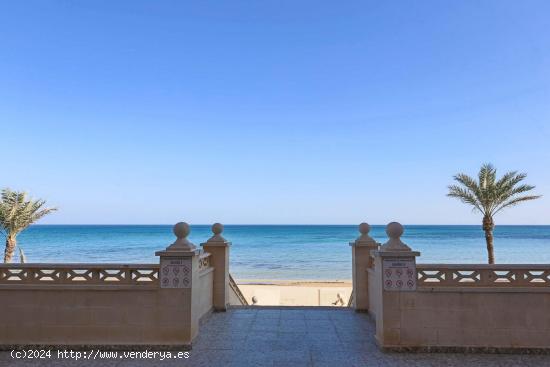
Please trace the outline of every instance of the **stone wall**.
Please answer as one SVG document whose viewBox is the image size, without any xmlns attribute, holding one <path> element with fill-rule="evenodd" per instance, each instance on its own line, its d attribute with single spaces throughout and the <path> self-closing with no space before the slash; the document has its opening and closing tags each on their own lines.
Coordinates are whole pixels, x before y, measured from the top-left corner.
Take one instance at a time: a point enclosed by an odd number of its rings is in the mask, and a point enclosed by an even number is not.
<svg viewBox="0 0 550 367">
<path fill-rule="evenodd" d="M 492 348 L 506 349 L 519 348 L 550 348 L 550 294 L 549 290 L 528 290 L 454 288 L 443 290 L 420 289 L 415 292 L 398 292 L 397 308 L 395 312 L 389 307 L 385 325 L 395 327 L 395 340 L 386 340 L 385 345 L 429 347 Z"/>
<path fill-rule="evenodd" d="M 64 286 L 36 287 L 23 286 L 5 289 L 0 287 L 0 345 L 30 345 L 34 344 L 47 345 L 185 345 L 191 341 L 190 328 L 191 323 L 190 314 L 190 289 L 172 290 L 165 290 L 141 287 L 110 287 Z"/>
<path fill-rule="evenodd" d="M 376 340 L 380 347 L 390 350 L 443 351 L 550 352 L 550 264 L 499 264 L 416 264 L 416 257 L 421 255 L 402 242 L 403 227 L 396 222 L 388 224 L 386 231 L 390 239 L 379 248 L 370 250 L 370 254 L 352 252 L 357 273 L 367 272 L 368 281 L 358 285 L 354 284 L 354 292 L 364 292 L 362 299 L 368 303 L 356 307 L 358 312 L 366 308 L 376 322 Z M 354 244 L 357 249 L 359 241 L 368 242 L 368 226 L 363 224 L 360 228 L 361 236 Z M 367 265 L 367 256 L 375 259 Z"/>
<path fill-rule="evenodd" d="M 228 264 L 228 248 L 231 244 L 221 237 L 223 226 L 216 223 L 213 227 L 214 236 L 206 242 L 204 247 L 216 248 L 215 254 L 197 248 L 186 239 L 191 229 L 186 223 L 180 222 L 174 226 L 175 242 L 157 254 L 160 258 L 160 264 L 0 264 L 0 349 L 18 346 L 40 345 L 47 346 L 94 346 L 125 347 L 135 346 L 158 347 L 189 347 L 199 331 L 200 320 L 213 310 L 217 300 L 217 310 L 224 311 L 227 304 L 228 270 L 222 264 Z M 218 269 L 212 264 L 219 264 Z"/>
</svg>

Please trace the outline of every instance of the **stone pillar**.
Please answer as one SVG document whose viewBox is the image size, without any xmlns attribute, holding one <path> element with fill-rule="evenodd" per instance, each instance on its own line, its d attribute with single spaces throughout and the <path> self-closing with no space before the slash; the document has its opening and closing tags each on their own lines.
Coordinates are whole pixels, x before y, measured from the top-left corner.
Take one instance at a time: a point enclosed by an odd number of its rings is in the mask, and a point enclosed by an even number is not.
<svg viewBox="0 0 550 367">
<path fill-rule="evenodd" d="M 165 328 L 165 334 L 177 341 L 173 344 L 190 344 L 198 333 L 200 312 L 199 307 L 199 286 L 198 279 L 199 257 L 201 250 L 196 248 L 187 238 L 190 232 L 190 226 L 184 222 L 180 222 L 173 226 L 173 231 L 177 238 L 175 242 L 162 251 L 155 252 L 156 256 L 160 256 L 159 282 L 160 284 L 159 297 L 162 313 L 158 318 Z"/>
<path fill-rule="evenodd" d="M 226 311 L 229 303 L 229 253 L 231 242 L 228 242 L 222 235 L 224 227 L 219 223 L 214 223 L 212 227 L 213 236 L 206 242 L 201 244 L 205 252 L 211 253 L 210 265 L 214 268 L 213 293 L 213 306 L 215 311 Z"/>
<path fill-rule="evenodd" d="M 368 274 L 367 270 L 372 267 L 372 263 L 370 253 L 373 250 L 378 250 L 379 244 L 368 235 L 370 228 L 368 224 L 363 222 L 359 226 L 359 231 L 361 234 L 356 240 L 350 243 L 352 250 L 352 270 L 353 292 L 353 306 L 357 312 L 365 312 L 369 310 Z"/>
<path fill-rule="evenodd" d="M 399 239 L 404 231 L 403 226 L 395 221 L 387 225 L 386 230 L 389 240 L 378 250 L 373 251 L 374 261 L 374 279 L 373 289 L 371 303 L 375 310 L 376 330 L 376 341 L 380 347 L 385 348 L 399 346 L 400 342 L 401 322 L 401 293 L 416 291 L 416 282 L 417 278 L 416 267 L 416 258 L 421 253 L 414 251 Z"/>
</svg>

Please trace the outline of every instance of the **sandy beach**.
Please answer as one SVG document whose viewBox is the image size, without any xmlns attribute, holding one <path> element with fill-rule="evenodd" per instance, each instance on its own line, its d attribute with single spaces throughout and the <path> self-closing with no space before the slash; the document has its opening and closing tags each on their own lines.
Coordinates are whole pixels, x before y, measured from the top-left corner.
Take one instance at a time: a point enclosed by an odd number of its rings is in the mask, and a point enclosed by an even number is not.
<svg viewBox="0 0 550 367">
<path fill-rule="evenodd" d="M 309 281 L 299 280 L 293 280 L 241 279 L 236 281 L 242 293 L 250 305 L 277 306 L 347 306 L 352 289 L 352 284 L 351 280 L 324 280 L 320 281 L 314 280 Z"/>
</svg>

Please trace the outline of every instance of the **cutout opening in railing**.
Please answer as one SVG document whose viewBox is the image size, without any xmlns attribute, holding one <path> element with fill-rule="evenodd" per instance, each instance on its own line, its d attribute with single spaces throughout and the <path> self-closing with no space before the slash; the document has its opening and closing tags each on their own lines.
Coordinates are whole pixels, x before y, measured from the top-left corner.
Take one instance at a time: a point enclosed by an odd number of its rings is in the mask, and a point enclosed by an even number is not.
<svg viewBox="0 0 550 367">
<path fill-rule="evenodd" d="M 21 281 L 25 280 L 28 276 L 27 271 L 23 269 L 2 269 L 0 270 L 4 275 L 4 276 L 0 278 L 1 281 L 7 281 L 12 282 Z"/>
<path fill-rule="evenodd" d="M 462 270 L 458 270 L 458 271 L 453 272 L 453 280 L 459 283 L 470 283 L 479 282 L 480 280 L 480 276 L 479 272 L 475 271 Z"/>
<path fill-rule="evenodd" d="M 493 272 L 496 278 L 494 282 L 511 283 L 517 281 L 518 279 L 516 274 L 510 271 L 495 271 Z M 519 280 L 523 279 L 523 275 L 521 275 Z"/>
<path fill-rule="evenodd" d="M 125 276 L 125 271 L 123 270 L 114 270 L 106 269 L 100 271 L 100 280 L 101 280 L 105 282 L 119 282 L 124 280 Z"/>
<path fill-rule="evenodd" d="M 68 270 L 66 274 L 66 278 L 67 280 L 73 282 L 71 281 L 80 282 L 91 281 L 93 277 L 93 272 L 90 270 L 78 269 L 74 269 L 76 270 Z"/>
<path fill-rule="evenodd" d="M 139 270 L 141 271 L 133 270 L 131 274 L 132 280 L 136 281 L 137 282 L 150 282 L 157 281 L 158 279 L 158 272 L 154 270 Z"/>
<path fill-rule="evenodd" d="M 33 274 L 35 274 L 35 278 L 40 280 L 41 281 L 46 281 L 48 282 L 53 281 L 51 282 L 56 281 L 60 279 L 60 273 L 58 270 L 46 269 L 44 270 L 38 270 Z"/>
</svg>

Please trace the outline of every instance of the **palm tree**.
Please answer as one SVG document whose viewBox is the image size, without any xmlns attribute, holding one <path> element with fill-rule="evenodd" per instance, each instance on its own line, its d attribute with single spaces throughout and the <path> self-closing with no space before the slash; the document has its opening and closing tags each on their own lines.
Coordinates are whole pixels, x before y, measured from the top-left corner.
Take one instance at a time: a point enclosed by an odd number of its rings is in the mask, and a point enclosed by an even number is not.
<svg viewBox="0 0 550 367">
<path fill-rule="evenodd" d="M 528 195 L 524 194 L 535 188 L 535 186 L 520 184 L 526 177 L 526 173 L 519 173 L 516 171 L 509 172 L 497 180 L 496 173 L 496 169 L 490 164 L 484 164 L 479 171 L 477 181 L 473 178 L 465 174 L 461 173 L 454 176 L 454 180 L 460 184 L 448 186 L 449 192 L 447 196 L 456 198 L 465 203 L 473 206 L 473 211 L 479 211 L 483 216 L 482 227 L 485 233 L 489 264 L 494 264 L 494 248 L 493 243 L 494 215 L 506 208 L 514 206 L 522 202 L 536 199 L 542 196 L 537 195 Z"/>
<path fill-rule="evenodd" d="M 11 262 L 17 244 L 16 239 L 17 235 L 29 226 L 37 221 L 41 218 L 58 209 L 44 207 L 46 203 L 45 200 L 38 200 L 28 199 L 26 192 L 16 192 L 5 188 L 2 192 L 0 202 L 0 231 L 5 235 L 6 239 L 4 262 L 7 263 Z"/>
</svg>

